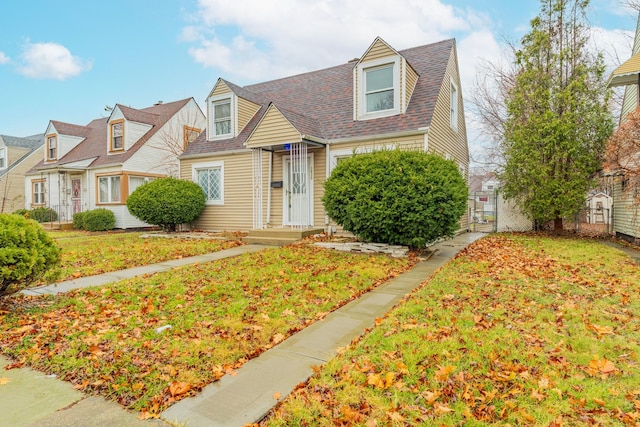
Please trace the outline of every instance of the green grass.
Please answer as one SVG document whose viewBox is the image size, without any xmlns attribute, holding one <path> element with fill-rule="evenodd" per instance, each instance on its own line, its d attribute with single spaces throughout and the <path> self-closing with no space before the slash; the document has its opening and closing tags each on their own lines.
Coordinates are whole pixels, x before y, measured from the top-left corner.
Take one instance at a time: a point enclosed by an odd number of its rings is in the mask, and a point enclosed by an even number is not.
<svg viewBox="0 0 640 427">
<path fill-rule="evenodd" d="M 303 387 L 298 389 L 262 424 L 267 426 L 400 425 L 639 425 L 640 415 L 640 268 L 623 253 L 594 241 L 519 235 L 496 236 L 479 240 L 442 269 L 360 341 L 329 362 Z"/>
<path fill-rule="evenodd" d="M 88 276 L 170 260 L 213 252 L 237 246 L 243 244 L 238 240 L 188 239 L 184 238 L 140 238 L 144 233 L 132 232 L 91 233 L 80 231 L 50 233 L 61 250 L 61 262 L 59 267 L 50 271 L 44 278 L 45 282 L 61 281 L 81 277 Z"/>
<path fill-rule="evenodd" d="M 412 261 L 386 257 L 353 254 L 302 246 L 269 249 L 219 261 L 181 268 L 144 278 L 133 279 L 94 289 L 77 291 L 46 298 L 13 297 L 4 301 L 7 306 L 0 309 L 0 350 L 22 364 L 55 374 L 89 393 L 98 393 L 133 409 L 142 410 L 145 416 L 154 416 L 173 402 L 189 395 L 237 368 L 248 359 L 257 355 L 383 281 L 408 268 Z M 159 334 L 156 329 L 165 325 L 172 326 Z"/>
</svg>

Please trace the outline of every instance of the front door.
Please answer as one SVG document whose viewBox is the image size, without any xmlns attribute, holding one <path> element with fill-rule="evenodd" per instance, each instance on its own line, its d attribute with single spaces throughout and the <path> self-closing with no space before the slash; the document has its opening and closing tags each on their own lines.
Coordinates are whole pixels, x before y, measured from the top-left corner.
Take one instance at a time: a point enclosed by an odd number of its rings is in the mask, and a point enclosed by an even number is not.
<svg viewBox="0 0 640 427">
<path fill-rule="evenodd" d="M 309 154 L 306 158 L 306 162 L 302 159 L 296 159 L 294 156 L 284 157 L 284 224 L 287 225 L 304 227 L 313 225 L 313 155 Z"/>
<path fill-rule="evenodd" d="M 71 192 L 72 198 L 73 214 L 80 213 L 82 210 L 81 187 L 81 178 L 74 178 L 71 180 L 72 186 L 72 194 Z"/>
</svg>

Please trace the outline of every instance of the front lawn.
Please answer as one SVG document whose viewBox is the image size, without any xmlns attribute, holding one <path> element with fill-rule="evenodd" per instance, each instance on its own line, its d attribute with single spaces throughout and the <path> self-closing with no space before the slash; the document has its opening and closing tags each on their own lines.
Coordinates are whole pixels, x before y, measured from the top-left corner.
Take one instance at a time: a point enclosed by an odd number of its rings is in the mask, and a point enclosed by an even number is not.
<svg viewBox="0 0 640 427">
<path fill-rule="evenodd" d="M 31 366 L 48 373 L 53 373 L 89 393 L 98 393 L 127 407 L 143 411 L 145 418 L 154 416 L 174 402 L 196 392 L 297 331 L 412 265 L 412 261 L 394 259 L 386 256 L 353 254 L 300 245 L 281 248 L 273 248 L 224 260 L 176 269 L 144 278 L 133 279 L 102 287 L 43 298 L 32 298 L 16 295 L 0 301 L 6 305 L 0 308 L 0 351 L 16 360 L 15 366 Z"/>
<path fill-rule="evenodd" d="M 494 235 L 474 243 L 427 282 L 405 302 L 382 319 L 370 333 L 319 370 L 306 386 L 298 389 L 261 424 L 266 426 L 407 425 L 539 425 L 543 426 L 582 425 L 640 425 L 640 267 L 619 251 L 594 241 L 517 235 Z"/>
<path fill-rule="evenodd" d="M 92 233 L 80 231 L 72 232 L 49 232 L 61 249 L 61 263 L 59 267 L 49 272 L 45 278 L 45 282 L 59 281 L 105 273 L 164 261 L 218 251 L 242 245 L 241 241 L 236 239 L 224 240 L 176 238 L 143 238 L 139 236 L 149 233 L 132 232 Z"/>
</svg>

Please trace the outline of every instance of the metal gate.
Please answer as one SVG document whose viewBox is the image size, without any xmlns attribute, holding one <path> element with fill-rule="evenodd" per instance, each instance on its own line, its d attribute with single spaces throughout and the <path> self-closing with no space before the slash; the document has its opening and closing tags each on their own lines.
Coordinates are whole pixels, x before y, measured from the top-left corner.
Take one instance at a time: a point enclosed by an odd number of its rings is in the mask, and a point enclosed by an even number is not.
<svg viewBox="0 0 640 427">
<path fill-rule="evenodd" d="M 475 232 L 496 232 L 497 230 L 498 213 L 497 204 L 497 195 L 495 190 L 489 191 L 476 191 L 471 195 L 469 220 L 470 224 L 469 229 Z"/>
</svg>

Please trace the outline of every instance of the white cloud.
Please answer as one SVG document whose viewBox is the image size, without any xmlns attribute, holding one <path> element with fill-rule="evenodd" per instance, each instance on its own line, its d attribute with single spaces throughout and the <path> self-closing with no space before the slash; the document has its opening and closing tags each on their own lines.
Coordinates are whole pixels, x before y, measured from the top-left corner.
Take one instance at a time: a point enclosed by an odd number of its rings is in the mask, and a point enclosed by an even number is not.
<svg viewBox="0 0 640 427">
<path fill-rule="evenodd" d="M 193 41 L 194 45 L 189 51 L 195 60 L 206 67 L 218 68 L 230 79 L 241 79 L 235 83 L 242 84 L 282 77 L 303 71 L 319 69 L 345 62 L 364 52 L 377 35 L 395 48 L 401 49 L 429 43 L 452 37 L 455 31 L 470 31 L 472 23 L 484 22 L 479 14 L 473 14 L 473 21 L 466 18 L 472 14 L 436 0 L 405 0 L 393 2 L 392 7 L 387 0 L 369 0 L 366 4 L 357 0 L 327 0 L 311 2 L 298 0 L 252 0 L 230 2 L 226 0 L 199 0 L 199 22 L 192 22 L 183 31 L 180 39 Z"/>
<path fill-rule="evenodd" d="M 90 70 L 92 67 L 92 63 L 72 55 L 70 51 L 61 44 L 51 43 L 27 43 L 20 57 L 21 63 L 18 69 L 20 73 L 27 77 L 41 79 L 51 79 L 62 80 L 79 75 L 81 72 Z"/>
<path fill-rule="evenodd" d="M 7 56 L 1 51 L 0 52 L 0 65 L 9 63 L 10 62 L 10 58 Z"/>
</svg>

